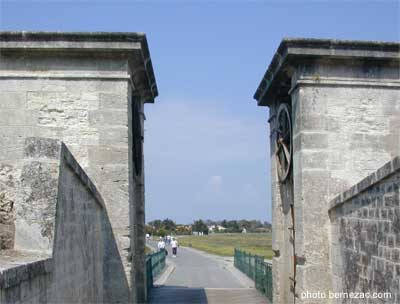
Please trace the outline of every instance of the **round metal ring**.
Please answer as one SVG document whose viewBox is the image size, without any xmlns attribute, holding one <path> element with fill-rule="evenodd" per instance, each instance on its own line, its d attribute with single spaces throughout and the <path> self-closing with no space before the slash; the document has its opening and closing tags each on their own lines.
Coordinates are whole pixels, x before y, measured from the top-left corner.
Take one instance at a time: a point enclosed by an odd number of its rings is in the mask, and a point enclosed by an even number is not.
<svg viewBox="0 0 400 304">
<path fill-rule="evenodd" d="M 293 148 L 292 147 L 292 128 L 290 111 L 289 107 L 286 103 L 282 103 L 278 108 L 277 119 L 277 128 L 276 145 L 276 149 L 275 153 L 279 182 L 285 182 L 288 178 L 291 169 Z"/>
</svg>

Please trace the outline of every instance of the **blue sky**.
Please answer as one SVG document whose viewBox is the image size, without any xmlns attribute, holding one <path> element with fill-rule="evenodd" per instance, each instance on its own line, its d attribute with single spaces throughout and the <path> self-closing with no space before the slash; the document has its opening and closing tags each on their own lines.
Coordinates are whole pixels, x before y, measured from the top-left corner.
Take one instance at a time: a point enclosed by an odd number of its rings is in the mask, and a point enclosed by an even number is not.
<svg viewBox="0 0 400 304">
<path fill-rule="evenodd" d="M 155 104 L 146 106 L 146 135 L 145 139 L 146 177 L 146 215 L 148 220 L 169 217 L 181 223 L 188 223 L 197 218 L 222 219 L 250 219 L 271 220 L 267 109 L 258 107 L 252 97 L 282 37 L 303 37 L 398 41 L 400 34 L 400 7 L 398 1 L 217 1 L 117 1 L 0 1 L 0 29 L 5 30 L 92 31 L 131 31 L 146 32 L 160 94 Z"/>
</svg>

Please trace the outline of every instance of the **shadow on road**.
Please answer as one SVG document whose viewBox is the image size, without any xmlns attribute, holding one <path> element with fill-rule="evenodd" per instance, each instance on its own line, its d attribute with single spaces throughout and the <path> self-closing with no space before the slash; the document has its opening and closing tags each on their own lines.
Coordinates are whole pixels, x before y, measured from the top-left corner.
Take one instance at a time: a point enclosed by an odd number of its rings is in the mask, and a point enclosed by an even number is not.
<svg viewBox="0 0 400 304">
<path fill-rule="evenodd" d="M 166 304 L 179 303 L 177 304 L 198 303 L 204 304 L 208 303 L 207 296 L 204 288 L 192 288 L 180 286 L 161 286 L 163 287 L 153 288 L 150 294 L 149 303 L 154 304 Z"/>
</svg>

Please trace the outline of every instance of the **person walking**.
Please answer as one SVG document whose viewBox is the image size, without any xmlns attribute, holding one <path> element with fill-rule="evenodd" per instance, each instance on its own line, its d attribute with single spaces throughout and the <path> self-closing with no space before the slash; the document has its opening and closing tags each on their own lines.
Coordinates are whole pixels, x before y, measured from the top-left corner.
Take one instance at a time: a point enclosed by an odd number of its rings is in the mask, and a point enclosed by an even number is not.
<svg viewBox="0 0 400 304">
<path fill-rule="evenodd" d="M 159 251 L 165 250 L 165 243 L 162 237 L 161 236 L 157 245 Z"/>
<path fill-rule="evenodd" d="M 171 242 L 172 251 L 172 255 L 173 253 L 172 257 L 176 257 L 177 256 L 177 252 L 178 242 L 173 236 Z"/>
</svg>

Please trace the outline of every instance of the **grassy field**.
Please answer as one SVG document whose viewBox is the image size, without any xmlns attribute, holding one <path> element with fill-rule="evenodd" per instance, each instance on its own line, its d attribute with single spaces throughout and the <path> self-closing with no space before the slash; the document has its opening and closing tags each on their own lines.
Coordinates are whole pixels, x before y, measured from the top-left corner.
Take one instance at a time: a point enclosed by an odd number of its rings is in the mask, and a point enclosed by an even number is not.
<svg viewBox="0 0 400 304">
<path fill-rule="evenodd" d="M 273 254 L 271 246 L 271 233 L 246 233 L 248 234 L 237 233 L 227 234 L 215 234 L 207 236 L 179 236 L 179 244 L 182 246 L 191 247 L 210 253 L 223 256 L 233 256 L 234 252 L 234 248 L 238 248 L 247 252 L 258 255 L 263 256 L 268 259 L 272 258 Z"/>
</svg>

